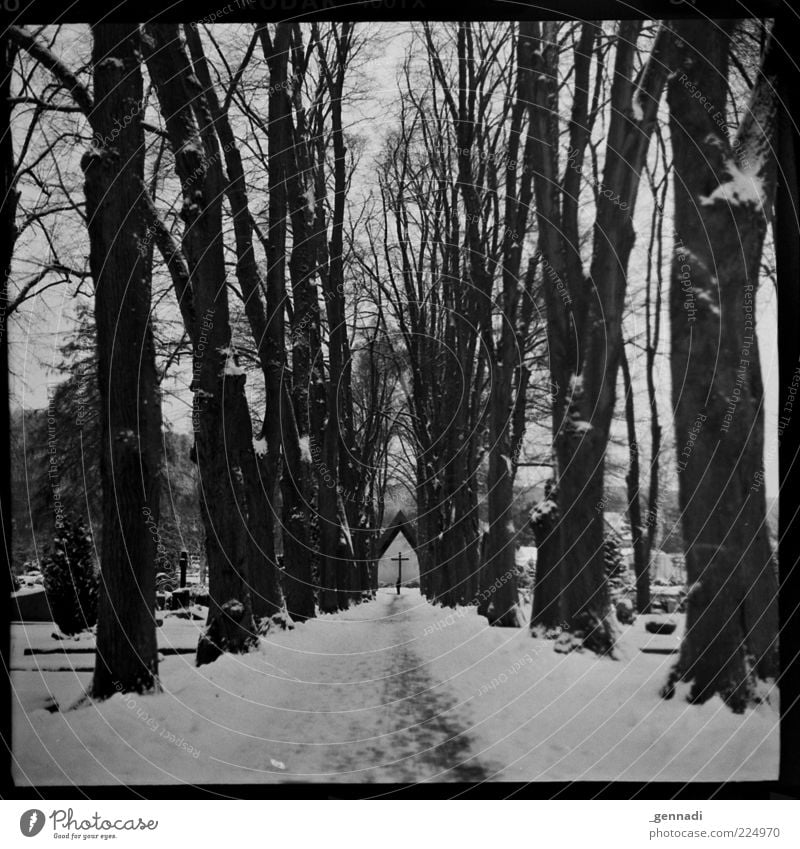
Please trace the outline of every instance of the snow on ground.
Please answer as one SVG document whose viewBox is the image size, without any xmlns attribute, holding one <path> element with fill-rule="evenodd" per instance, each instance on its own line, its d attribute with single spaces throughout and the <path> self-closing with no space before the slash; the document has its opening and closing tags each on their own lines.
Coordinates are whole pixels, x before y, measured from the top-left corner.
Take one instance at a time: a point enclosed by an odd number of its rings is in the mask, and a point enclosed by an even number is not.
<svg viewBox="0 0 800 849">
<path fill-rule="evenodd" d="M 94 665 L 95 636 L 88 632 L 72 637 L 61 636 L 57 627 L 53 622 L 35 622 L 31 623 L 12 623 L 10 660 L 12 672 L 23 668 L 60 671 L 91 671 Z M 159 618 L 163 617 L 162 624 L 157 631 L 159 648 L 172 653 L 177 649 L 190 650 L 195 648 L 203 625 L 203 621 L 183 619 L 160 611 Z M 206 611 L 206 607 L 193 609 Z"/>
<path fill-rule="evenodd" d="M 304 781 L 392 782 L 514 780 L 738 780 L 775 779 L 778 765 L 778 702 L 735 716 L 716 698 L 702 706 L 689 706 L 680 695 L 668 702 L 657 697 L 674 654 L 641 652 L 641 648 L 665 652 L 677 647 L 678 638 L 646 634 L 643 617 L 623 632 L 617 662 L 584 654 L 558 655 L 551 641 L 532 639 L 525 630 L 492 629 L 471 609 L 448 610 L 428 605 L 414 589 L 401 595 L 383 591 L 375 601 L 267 636 L 259 650 L 244 656 L 226 656 L 206 667 L 194 668 L 192 655 L 169 656 L 160 664 L 163 693 L 155 696 L 121 696 L 68 711 L 90 678 L 87 672 L 36 671 L 35 665 L 52 656 L 24 657 L 31 670 L 11 674 L 15 690 L 14 754 L 20 784 Z M 176 643 L 194 641 L 198 623 L 166 621 Z M 62 711 L 45 709 L 56 699 Z"/>
</svg>

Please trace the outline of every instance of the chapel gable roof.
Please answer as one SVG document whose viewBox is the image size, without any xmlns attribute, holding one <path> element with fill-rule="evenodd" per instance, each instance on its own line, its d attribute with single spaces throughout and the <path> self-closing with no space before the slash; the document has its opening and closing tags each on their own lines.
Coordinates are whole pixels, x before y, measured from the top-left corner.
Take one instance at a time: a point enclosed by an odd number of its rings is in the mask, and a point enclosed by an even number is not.
<svg viewBox="0 0 800 849">
<path fill-rule="evenodd" d="M 385 552 L 394 540 L 398 533 L 402 532 L 405 537 L 413 549 L 417 549 L 417 539 L 415 530 L 413 525 L 401 509 L 395 515 L 392 521 L 379 539 L 377 550 L 378 557 L 382 557 Z"/>
</svg>

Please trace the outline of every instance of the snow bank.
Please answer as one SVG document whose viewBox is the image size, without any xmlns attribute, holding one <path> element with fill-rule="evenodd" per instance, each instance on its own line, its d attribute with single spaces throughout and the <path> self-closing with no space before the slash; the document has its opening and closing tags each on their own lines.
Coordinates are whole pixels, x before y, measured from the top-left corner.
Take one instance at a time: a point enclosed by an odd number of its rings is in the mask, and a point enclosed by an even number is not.
<svg viewBox="0 0 800 849">
<path fill-rule="evenodd" d="M 748 780 L 776 778 L 778 762 L 778 705 L 766 705 L 737 717 L 716 698 L 702 707 L 690 706 L 678 696 L 668 703 L 657 696 L 674 655 L 642 653 L 642 646 L 670 651 L 678 638 L 646 635 L 642 618 L 622 633 L 619 661 L 599 660 L 588 654 L 556 655 L 551 641 L 532 639 L 525 630 L 490 629 L 471 607 L 454 612 L 427 604 L 414 590 L 391 593 L 338 615 L 323 615 L 288 632 L 271 633 L 255 653 L 225 657 L 207 667 L 194 668 L 192 656 L 169 656 L 161 665 L 162 695 L 117 697 L 75 710 L 50 713 L 46 708 L 50 690 L 76 696 L 76 678 L 63 673 L 15 673 L 14 775 L 21 784 L 299 781 L 572 780 Z"/>
<path fill-rule="evenodd" d="M 490 629 L 472 610 L 468 616 L 454 617 L 454 625 L 424 645 L 433 676 L 445 678 L 468 706 L 473 721 L 468 731 L 479 740 L 479 757 L 498 765 L 492 780 L 546 781 L 753 780 L 777 778 L 779 721 L 776 692 L 772 694 L 774 705 L 765 705 L 742 716 L 734 715 L 718 697 L 699 707 L 686 703 L 687 686 L 668 702 L 657 696 L 676 655 L 643 653 L 642 648 L 666 651 L 679 646 L 679 635 L 667 639 L 644 632 L 645 616 L 622 630 L 618 661 L 600 660 L 590 654 L 555 654 L 552 641 L 531 638 L 524 630 Z"/>
</svg>

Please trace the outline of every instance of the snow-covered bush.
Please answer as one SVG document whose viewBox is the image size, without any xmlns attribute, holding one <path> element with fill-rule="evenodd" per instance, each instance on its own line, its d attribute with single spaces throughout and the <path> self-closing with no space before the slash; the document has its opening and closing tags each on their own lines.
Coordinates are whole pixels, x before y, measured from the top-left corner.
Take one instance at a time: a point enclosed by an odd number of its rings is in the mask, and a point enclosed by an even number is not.
<svg viewBox="0 0 800 849">
<path fill-rule="evenodd" d="M 618 621 L 624 625 L 632 624 L 636 618 L 633 602 L 627 598 L 621 598 L 616 605 L 616 616 Z"/>
<path fill-rule="evenodd" d="M 44 558 L 42 564 L 45 590 L 54 621 L 64 634 L 71 635 L 96 625 L 99 577 L 95 561 L 91 535 L 84 523 L 65 520 L 54 539 L 52 549 Z"/>
</svg>

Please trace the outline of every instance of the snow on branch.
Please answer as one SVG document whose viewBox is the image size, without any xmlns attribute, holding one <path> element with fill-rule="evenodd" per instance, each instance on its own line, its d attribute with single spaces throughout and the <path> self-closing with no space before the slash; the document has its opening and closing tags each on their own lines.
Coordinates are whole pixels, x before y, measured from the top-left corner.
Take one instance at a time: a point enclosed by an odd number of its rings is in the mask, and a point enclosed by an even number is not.
<svg viewBox="0 0 800 849">
<path fill-rule="evenodd" d="M 769 216 L 772 198 L 774 194 L 776 176 L 774 143 L 777 119 L 776 78 L 771 66 L 775 49 L 774 38 L 770 35 L 755 85 L 729 152 L 726 157 L 725 167 L 728 177 L 711 194 L 700 199 L 701 205 L 710 205 L 720 200 L 731 206 L 757 205 Z"/>
<path fill-rule="evenodd" d="M 707 206 L 722 201 L 733 207 L 750 204 L 763 207 L 766 199 L 765 192 L 765 182 L 760 174 L 762 169 L 744 171 L 739 168 L 731 156 L 726 163 L 728 178 L 719 184 L 709 196 L 700 196 L 700 205 Z"/>
<path fill-rule="evenodd" d="M 223 373 L 225 377 L 237 377 L 245 375 L 245 371 L 237 363 L 237 357 L 236 352 L 232 345 L 219 349 L 219 353 L 224 359 Z"/>
</svg>

